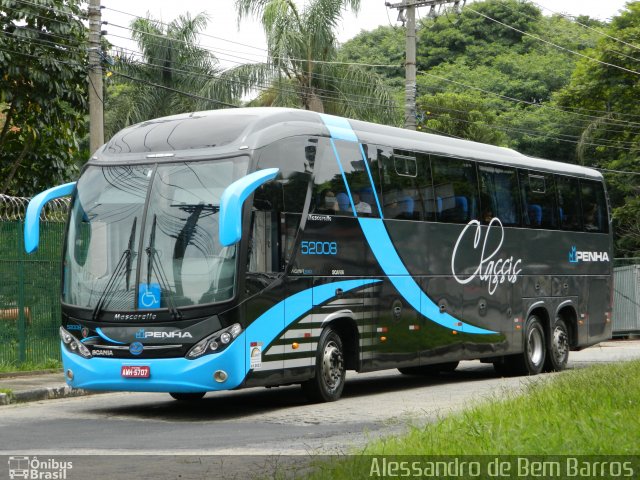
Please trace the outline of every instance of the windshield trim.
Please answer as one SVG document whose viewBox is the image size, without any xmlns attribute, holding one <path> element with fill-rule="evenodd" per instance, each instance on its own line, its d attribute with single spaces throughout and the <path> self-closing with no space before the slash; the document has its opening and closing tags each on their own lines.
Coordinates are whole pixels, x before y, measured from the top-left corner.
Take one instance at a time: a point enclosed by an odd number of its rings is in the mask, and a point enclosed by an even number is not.
<svg viewBox="0 0 640 480">
<path fill-rule="evenodd" d="M 113 318 L 117 313 L 156 314 L 148 321 L 174 321 L 176 316 L 173 312 L 178 311 L 180 320 L 187 320 L 203 316 L 199 312 L 206 308 L 208 315 L 213 307 L 216 312 L 227 310 L 230 304 L 237 303 L 242 290 L 243 276 L 240 270 L 244 253 L 244 238 L 236 245 L 234 289 L 231 296 L 223 300 L 173 307 L 169 305 L 153 309 L 140 309 L 138 295 L 135 291 L 133 309 L 113 309 L 108 306 L 101 308 L 96 322 L 107 321 L 118 322 Z M 149 180 L 142 214 L 140 218 L 140 232 L 137 242 L 138 252 L 142 252 L 144 247 L 147 229 L 147 220 L 153 183 L 159 166 L 166 167 L 196 163 L 215 162 L 233 159 L 237 161 L 243 158 L 246 163 L 246 170 L 242 176 L 249 175 L 255 168 L 254 156 L 247 149 L 240 152 L 235 151 L 215 156 L 202 156 L 201 152 L 198 159 L 185 159 L 180 156 L 169 158 L 164 161 L 159 161 L 155 159 L 140 158 L 140 162 L 125 161 L 121 162 L 88 162 L 82 170 L 80 178 L 84 175 L 87 169 L 94 168 L 108 168 L 135 164 L 136 167 L 147 166 L 153 170 Z M 90 320 L 94 307 L 87 307 L 66 302 L 64 292 L 66 282 L 62 281 L 60 290 L 61 304 L 67 309 L 76 313 L 82 312 Z M 78 189 L 73 195 L 65 232 L 65 257 L 68 248 L 74 204 L 78 201 Z M 136 260 L 135 284 L 139 285 L 142 280 L 142 267 L 143 255 L 139 254 Z M 62 267 L 62 276 L 66 276 L 64 261 Z"/>
</svg>

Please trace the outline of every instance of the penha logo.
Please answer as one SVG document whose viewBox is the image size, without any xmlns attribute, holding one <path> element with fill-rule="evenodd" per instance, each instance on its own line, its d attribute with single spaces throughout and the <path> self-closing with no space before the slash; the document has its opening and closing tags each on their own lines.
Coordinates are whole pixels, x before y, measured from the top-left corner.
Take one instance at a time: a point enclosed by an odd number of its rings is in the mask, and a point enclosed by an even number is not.
<svg viewBox="0 0 640 480">
<path fill-rule="evenodd" d="M 589 251 L 578 251 L 576 246 L 572 246 L 569 252 L 569 263 L 590 262 L 610 262 L 609 256 L 607 252 Z"/>
<path fill-rule="evenodd" d="M 141 328 L 135 333 L 135 338 L 140 339 L 157 338 L 155 339 L 168 338 L 192 338 L 191 332 L 175 331 L 151 331 Z"/>
</svg>

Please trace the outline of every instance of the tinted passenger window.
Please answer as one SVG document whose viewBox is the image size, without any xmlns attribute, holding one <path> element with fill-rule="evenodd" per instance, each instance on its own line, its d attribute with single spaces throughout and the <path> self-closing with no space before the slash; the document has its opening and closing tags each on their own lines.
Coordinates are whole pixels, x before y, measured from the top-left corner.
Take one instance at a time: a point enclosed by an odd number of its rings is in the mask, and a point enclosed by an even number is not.
<svg viewBox="0 0 640 480">
<path fill-rule="evenodd" d="M 607 233 L 608 231 L 608 210 L 603 187 L 601 183 L 594 181 L 584 180 L 580 180 L 582 205 L 583 225 L 585 231 Z"/>
<path fill-rule="evenodd" d="M 426 191 L 423 187 L 424 178 L 428 178 L 430 188 L 430 174 L 428 156 L 424 154 L 381 147 L 378 151 L 378 162 L 381 168 L 383 207 L 384 217 L 390 219 L 415 220 L 423 220 L 425 217 L 424 213 L 425 195 L 432 194 L 432 190 Z"/>
<path fill-rule="evenodd" d="M 359 143 L 334 140 L 340 163 L 339 164 L 332 147 L 329 143 L 325 153 L 316 161 L 314 195 L 315 212 L 336 215 L 354 216 L 354 207 L 359 216 L 369 217 L 374 216 L 379 216 L 366 166 Z M 344 177 L 348 181 L 349 191 L 345 185 Z"/>
<path fill-rule="evenodd" d="M 259 165 L 261 169 L 276 167 L 280 170 L 276 181 L 266 183 L 263 188 L 273 189 L 277 183 L 282 184 L 281 199 L 277 206 L 286 212 L 301 213 L 303 209 L 308 187 L 321 139 L 311 137 L 301 136 L 281 140 L 265 147 L 260 154 Z"/>
<path fill-rule="evenodd" d="M 524 225 L 533 228 L 555 228 L 557 225 L 557 215 L 554 179 L 553 175 L 544 173 L 520 171 L 520 184 L 522 199 L 522 215 Z"/>
<path fill-rule="evenodd" d="M 556 181 L 558 200 L 558 215 L 560 227 L 566 230 L 582 230 L 580 207 L 580 191 L 578 179 L 561 176 L 556 176 Z"/>
<path fill-rule="evenodd" d="M 519 198 L 517 177 L 515 169 L 488 165 L 479 165 L 478 167 L 480 186 L 481 207 L 482 211 L 481 219 L 482 223 L 488 224 L 493 217 L 499 218 L 503 225 L 519 225 L 520 221 L 519 208 Z"/>
<path fill-rule="evenodd" d="M 433 184 L 435 192 L 435 206 L 438 221 L 458 223 L 465 223 L 478 218 L 478 196 L 475 163 L 467 161 L 448 157 L 431 156 L 431 163 L 433 175 Z"/>
</svg>

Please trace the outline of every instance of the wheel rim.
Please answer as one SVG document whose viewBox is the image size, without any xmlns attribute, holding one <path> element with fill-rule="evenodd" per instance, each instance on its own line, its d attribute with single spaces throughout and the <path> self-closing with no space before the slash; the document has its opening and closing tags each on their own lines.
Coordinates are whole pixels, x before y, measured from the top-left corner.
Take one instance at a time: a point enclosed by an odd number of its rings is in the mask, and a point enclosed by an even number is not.
<svg viewBox="0 0 640 480">
<path fill-rule="evenodd" d="M 325 384 L 330 391 L 334 391 L 341 385 L 343 374 L 343 359 L 341 350 L 334 341 L 330 341 L 326 345 L 323 353 L 322 374 Z"/>
<path fill-rule="evenodd" d="M 569 349 L 567 332 L 560 326 L 556 326 L 553 333 L 553 340 L 552 348 L 555 359 L 557 364 L 563 364 L 568 354 Z"/>
<path fill-rule="evenodd" d="M 539 365 L 543 358 L 543 354 L 544 346 L 542 334 L 538 328 L 532 328 L 529 333 L 528 340 L 528 351 L 530 360 L 533 365 Z"/>
</svg>

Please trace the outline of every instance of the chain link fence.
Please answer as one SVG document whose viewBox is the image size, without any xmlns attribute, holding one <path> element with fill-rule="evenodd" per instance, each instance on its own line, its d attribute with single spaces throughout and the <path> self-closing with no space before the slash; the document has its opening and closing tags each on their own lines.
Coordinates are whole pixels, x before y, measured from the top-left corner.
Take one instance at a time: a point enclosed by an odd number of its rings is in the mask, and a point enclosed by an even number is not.
<svg viewBox="0 0 640 480">
<path fill-rule="evenodd" d="M 46 205 L 41 214 L 40 241 L 38 251 L 29 255 L 25 254 L 23 232 L 24 220 L 29 198 L 0 195 L 0 364 L 11 365 L 20 365 L 25 363 L 41 365 L 53 360 L 60 360 L 59 345 L 61 256 L 66 217 L 69 205 L 69 198 L 53 200 Z"/>
</svg>

